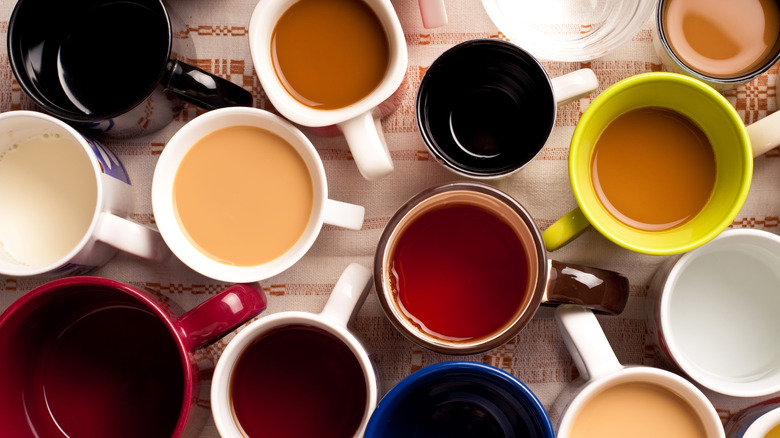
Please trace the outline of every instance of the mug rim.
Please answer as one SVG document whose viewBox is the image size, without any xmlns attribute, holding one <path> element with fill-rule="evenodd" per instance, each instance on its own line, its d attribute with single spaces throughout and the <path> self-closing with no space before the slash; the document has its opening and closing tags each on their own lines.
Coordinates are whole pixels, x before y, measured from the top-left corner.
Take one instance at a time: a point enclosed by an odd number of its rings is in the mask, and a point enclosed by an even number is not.
<svg viewBox="0 0 780 438">
<path fill-rule="evenodd" d="M 303 311 L 291 310 L 260 317 L 242 328 L 228 343 L 218 359 L 213 373 L 210 394 L 212 415 L 216 426 L 220 434 L 226 437 L 244 438 L 240 424 L 232 407 L 232 399 L 230 392 L 233 376 L 237 363 L 252 344 L 275 330 L 288 327 L 305 326 L 313 327 L 335 336 L 348 347 L 361 367 L 366 386 L 367 394 L 365 410 L 357 432 L 364 431 L 378 400 L 378 376 L 366 349 L 349 329 L 317 313 Z"/>
<path fill-rule="evenodd" d="M 726 98 L 704 82 L 692 77 L 676 73 L 662 72 L 646 72 L 629 77 L 612 85 L 596 97 L 584 112 L 576 126 L 571 140 L 568 164 L 569 177 L 577 204 L 589 223 L 608 239 L 620 246 L 633 251 L 653 255 L 666 255 L 682 253 L 698 247 L 711 240 L 723 231 L 740 211 L 748 194 L 752 178 L 753 163 L 752 150 L 744 123 Z M 665 236 L 689 226 L 706 211 L 706 206 L 693 218 L 681 225 L 660 231 L 643 231 L 624 224 L 615 218 L 603 207 L 594 190 L 589 165 L 587 172 L 580 173 L 578 168 L 585 160 L 589 162 L 593 147 L 589 145 L 581 145 L 588 136 L 589 122 L 599 115 L 600 109 L 621 94 L 654 83 L 689 87 L 697 93 L 704 96 L 723 111 L 723 116 L 728 119 L 741 146 L 738 155 L 742 160 L 741 167 L 742 173 L 733 202 L 714 222 L 710 229 L 695 238 L 688 237 L 686 241 L 660 246 L 659 239 L 648 239 L 648 236 Z M 630 106 L 629 110 L 658 105 L 644 103 Z M 621 232 L 632 234 L 628 238 L 620 236 Z M 716 182 L 721 178 L 717 175 Z"/>
<path fill-rule="evenodd" d="M 549 438 L 555 437 L 552 423 L 546 410 L 538 398 L 529 387 L 513 375 L 503 370 L 488 364 L 464 360 L 454 360 L 441 362 L 426 366 L 404 378 L 386 393 L 372 413 L 366 429 L 366 436 L 373 436 L 381 426 L 380 417 L 386 415 L 393 415 L 394 411 L 399 407 L 409 393 L 420 387 L 428 384 L 433 379 L 454 374 L 467 374 L 478 377 L 482 380 L 495 380 L 507 385 L 501 385 L 506 389 L 510 389 L 513 396 L 523 400 L 523 404 L 538 414 L 537 419 Z"/>
<path fill-rule="evenodd" d="M 541 233 L 529 213 L 520 203 L 503 191 L 480 182 L 451 182 L 430 187 L 416 194 L 402 205 L 389 220 L 382 233 L 374 257 L 374 288 L 383 311 L 393 326 L 408 339 L 426 348 L 439 353 L 464 355 L 480 353 L 500 346 L 513 337 L 531 321 L 544 299 L 549 266 L 546 251 L 543 245 Z M 398 315 L 392 302 L 391 292 L 386 287 L 385 265 L 389 258 L 390 242 L 405 218 L 418 206 L 430 199 L 456 192 L 475 193 L 479 196 L 486 196 L 501 203 L 511 210 L 521 221 L 533 239 L 537 267 L 534 288 L 525 292 L 530 295 L 530 299 L 519 307 L 518 312 L 500 328 L 489 335 L 466 342 L 446 342 L 430 337 L 421 335 L 420 330 L 412 328 L 402 315 Z"/>
<path fill-rule="evenodd" d="M 177 258 L 197 272 L 217 280 L 239 283 L 259 281 L 280 273 L 294 265 L 311 247 L 320 233 L 324 222 L 325 205 L 328 200 L 328 187 L 323 165 L 318 153 L 308 138 L 290 122 L 268 111 L 251 107 L 225 107 L 212 110 L 200 115 L 183 126 L 170 139 L 163 150 L 155 166 L 152 183 L 152 207 L 158 228 L 163 239 Z M 223 128 L 243 125 L 256 126 L 278 135 L 293 147 L 305 162 L 313 185 L 314 193 L 312 208 L 306 228 L 290 249 L 268 262 L 250 266 L 235 266 L 219 262 L 198 250 L 181 229 L 174 210 L 173 195 L 173 184 L 182 159 L 193 146 L 206 135 Z"/>
<path fill-rule="evenodd" d="M 745 428 L 744 433 L 740 438 L 765 438 L 765 435 L 780 425 L 780 405 L 774 408 L 765 412 L 757 417 Z M 747 410 L 751 408 L 746 408 Z"/>
<path fill-rule="evenodd" d="M 10 15 L 7 36 L 7 49 L 9 61 L 13 74 L 23 91 L 38 105 L 54 115 L 73 122 L 95 122 L 107 120 L 120 116 L 135 108 L 150 96 L 159 85 L 165 72 L 165 66 L 170 61 L 173 47 L 173 27 L 170 13 L 163 0 L 146 0 L 145 6 L 153 3 L 158 5 L 165 20 L 168 34 L 166 56 L 165 60 L 161 64 L 155 81 L 150 83 L 143 95 L 139 97 L 131 104 L 114 112 L 102 114 L 87 114 L 82 112 L 68 111 L 55 104 L 48 99 L 33 85 L 26 79 L 32 79 L 25 73 L 26 69 L 21 59 L 23 57 L 21 53 L 20 42 L 17 37 L 18 30 L 14 24 L 30 5 L 30 0 L 19 0 Z M 112 2 L 109 0 L 105 0 L 106 4 Z"/>
</svg>

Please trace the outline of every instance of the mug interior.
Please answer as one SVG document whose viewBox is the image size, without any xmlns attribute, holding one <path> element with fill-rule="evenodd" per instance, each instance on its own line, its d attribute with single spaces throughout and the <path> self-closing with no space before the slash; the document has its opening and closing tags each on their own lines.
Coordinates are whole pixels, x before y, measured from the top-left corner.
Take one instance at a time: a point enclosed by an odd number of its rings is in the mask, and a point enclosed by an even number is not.
<svg viewBox="0 0 780 438">
<path fill-rule="evenodd" d="M 324 208 L 327 197 L 327 184 L 324 169 L 318 154 L 308 139 L 295 127 L 278 116 L 256 108 L 231 107 L 213 110 L 198 117 L 179 130 L 167 144 L 155 168 L 152 187 L 152 205 L 157 224 L 162 237 L 177 257 L 197 272 L 215 279 L 232 282 L 253 282 L 275 275 L 290 267 L 308 251 L 319 233 L 324 219 Z M 236 126 L 250 126 L 264 129 L 278 135 L 297 151 L 308 169 L 313 187 L 313 203 L 310 217 L 303 233 L 288 250 L 276 258 L 265 263 L 251 266 L 236 266 L 213 258 L 198 249 L 190 240 L 179 224 L 175 211 L 173 187 L 177 172 L 182 160 L 199 140 L 217 130 Z M 274 210 L 274 205 L 268 205 L 265 209 Z"/>
<path fill-rule="evenodd" d="M 780 282 L 780 236 L 757 230 L 729 230 L 707 244 L 683 256 L 669 273 L 660 300 L 660 325 L 667 350 L 677 365 L 694 380 L 715 391 L 733 396 L 746 397 L 764 396 L 780 390 L 780 348 L 770 334 L 780 332 L 780 320 L 776 317 L 780 309 L 780 297 L 772 293 Z"/>
<path fill-rule="evenodd" d="M 11 111 L 0 116 L 0 130 L 3 134 L 0 143 L 0 173 L 3 186 L 13 190 L 3 191 L 2 200 L 6 211 L 0 223 L 4 230 L 0 239 L 0 272 L 10 275 L 30 276 L 49 272 L 65 264 L 84 247 L 93 233 L 102 190 L 98 181 L 99 165 L 95 157 L 88 153 L 86 143 L 79 133 L 63 123 L 45 114 L 26 111 Z M 46 142 L 56 142 L 57 151 L 45 157 L 38 156 L 23 160 L 19 147 L 30 148 L 30 152 L 43 153 L 44 149 L 38 149 Z M 36 138 L 40 138 L 44 143 L 37 143 Z M 11 154 L 16 157 L 11 165 Z"/>
<path fill-rule="evenodd" d="M 487 438 L 516 437 L 550 438 L 554 436 L 551 423 L 544 408 L 534 394 L 519 380 L 507 373 L 487 365 L 471 362 L 444 362 L 426 367 L 410 375 L 390 390 L 381 401 L 372 415 L 365 434 L 376 438 L 389 437 L 413 437 L 442 438 L 455 436 Z"/>
<path fill-rule="evenodd" d="M 493 177 L 508 174 L 526 165 L 541 151 L 554 126 L 557 108 L 550 80 L 543 66 L 531 55 L 512 43 L 493 39 L 479 39 L 465 42 L 450 48 L 436 59 L 427 70 L 419 86 L 416 103 L 417 123 L 425 144 L 433 155 L 447 167 L 463 175 L 474 177 Z"/>
<path fill-rule="evenodd" d="M 0 381 L 5 395 L 0 400 L 0 422 L 4 432 L 14 436 L 35 436 L 62 437 L 88 434 L 117 437 L 150 436 L 173 436 L 182 429 L 190 407 L 192 373 L 187 355 L 167 315 L 139 292 L 109 280 L 93 280 L 71 277 L 46 284 L 30 292 L 11 306 L 0 318 L 0 350 L 6 359 L 0 367 Z"/>
<path fill-rule="evenodd" d="M 672 73 L 645 73 L 628 78 L 612 86 L 598 96 L 587 109 L 578 123 L 572 139 L 569 160 L 569 173 L 573 189 L 580 208 L 592 225 L 608 238 L 621 246 L 640 252 L 658 255 L 680 253 L 697 247 L 713 238 L 729 225 L 741 208 L 749 189 L 752 176 L 752 154 L 749 140 L 742 120 L 726 99 L 710 87 L 695 79 Z M 593 184 L 591 168 L 595 144 L 606 127 L 619 116 L 631 110 L 645 107 L 657 107 L 671 110 L 688 118 L 704 132 L 712 146 L 715 158 L 716 178 L 712 194 L 704 207 L 695 217 L 676 227 L 660 231 L 644 231 L 629 226 L 621 222 L 608 212 L 599 199 Z"/>
<path fill-rule="evenodd" d="M 516 334 L 533 316 L 541 301 L 546 284 L 546 253 L 542 247 L 539 232 L 527 212 L 516 202 L 505 194 L 486 185 L 475 183 L 455 183 L 432 188 L 422 192 L 408 201 L 390 220 L 381 238 L 376 254 L 374 279 L 379 300 L 387 316 L 399 331 L 410 339 L 432 350 L 452 354 L 468 354 L 487 350 L 496 347 Z M 393 257 L 400 238 L 415 221 L 429 213 L 450 206 L 477 206 L 510 226 L 523 248 L 527 265 L 527 277 L 518 280 L 525 283 L 521 302 L 511 315 L 499 328 L 484 336 L 462 339 L 445 338 L 423 328 L 419 322 L 409 315 L 400 302 L 394 281 Z M 477 287 L 480 281 L 474 280 Z M 459 236 L 452 236 L 456 241 Z"/>
</svg>

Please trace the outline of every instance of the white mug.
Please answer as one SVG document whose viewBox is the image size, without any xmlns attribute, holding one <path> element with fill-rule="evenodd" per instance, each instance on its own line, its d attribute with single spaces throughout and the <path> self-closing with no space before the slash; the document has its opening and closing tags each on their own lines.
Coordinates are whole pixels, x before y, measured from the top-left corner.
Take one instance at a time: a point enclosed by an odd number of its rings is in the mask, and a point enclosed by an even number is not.
<svg viewBox="0 0 780 438">
<path fill-rule="evenodd" d="M 257 4 L 250 21 L 249 30 L 249 44 L 255 69 L 264 91 L 276 110 L 292 122 L 307 127 L 322 128 L 336 125 L 343 133 L 360 172 L 368 180 L 378 179 L 392 173 L 393 165 L 382 130 L 380 119 L 382 108 L 404 84 L 408 62 L 407 48 L 403 30 L 390 0 L 365 0 L 382 23 L 389 43 L 389 63 L 381 83 L 365 97 L 356 102 L 341 108 L 324 110 L 308 106 L 295 99 L 282 85 L 272 62 L 271 42 L 276 23 L 283 14 L 297 0 L 263 0 Z"/>
<path fill-rule="evenodd" d="M 345 429 L 338 433 L 321 431 L 323 436 L 361 436 L 376 405 L 379 391 L 375 370 L 366 350 L 348 328 L 371 288 L 371 272 L 364 266 L 352 262 L 341 274 L 323 310 L 318 314 L 299 311 L 286 311 L 260 318 L 245 327 L 230 341 L 218 360 L 213 376 L 211 390 L 211 407 L 216 426 L 222 438 L 244 438 L 258 436 L 252 433 L 253 428 L 263 428 L 263 436 L 274 436 L 273 428 L 299 427 L 308 429 L 309 436 L 316 436 L 311 430 L 345 423 L 350 432 Z M 297 344 L 290 349 L 292 353 L 279 353 L 278 349 L 270 350 L 277 354 L 269 354 L 260 357 L 261 362 L 267 359 L 291 360 L 295 363 L 304 363 L 301 368 L 318 367 L 318 380 L 341 381 L 349 369 L 362 376 L 351 375 L 364 382 L 364 388 L 338 388 L 339 393 L 323 397 L 324 409 L 340 419 L 327 418 L 316 420 L 318 413 L 311 412 L 307 402 L 311 399 L 298 394 L 286 384 L 288 378 L 298 380 L 295 373 L 303 370 L 278 373 L 286 376 L 264 374 L 253 367 L 249 377 L 240 374 L 240 361 L 252 355 L 252 347 L 276 334 L 302 329 L 313 330 L 323 336 L 329 337 L 348 358 L 343 363 L 336 358 L 346 359 L 339 355 L 309 360 L 309 351 L 300 351 L 301 345 Z M 274 391 L 291 391 L 291 403 L 284 412 L 295 411 L 295 424 L 286 423 L 277 412 L 275 417 L 269 417 L 267 411 L 251 412 L 251 417 L 259 422 L 253 425 L 240 423 L 240 408 L 236 408 L 233 398 L 243 396 L 234 391 L 233 379 L 238 379 L 246 389 L 274 379 L 279 383 L 275 389 L 267 389 L 267 395 L 271 396 Z M 352 408 L 357 411 L 347 412 L 350 408 L 347 403 L 341 404 L 353 392 L 364 395 Z M 268 403 L 285 403 L 275 398 Z M 298 355 L 307 357 L 302 360 L 294 360 Z"/>
<path fill-rule="evenodd" d="M 165 261 L 171 254 L 155 229 L 125 219 L 131 213 L 132 191 L 129 177 L 123 165 L 115 154 L 96 141 L 81 134 L 64 122 L 43 113 L 20 110 L 0 114 L 0 230 L 0 274 L 23 277 L 43 274 L 54 276 L 82 274 L 107 262 L 118 249 L 153 261 Z"/>
<path fill-rule="evenodd" d="M 679 257 L 671 259 L 659 268 L 650 284 L 647 312 L 647 326 L 656 349 L 662 356 L 687 374 L 691 379 L 712 390 L 727 395 L 742 397 L 754 397 L 767 395 L 780 391 L 780 348 L 776 336 L 780 331 L 780 294 L 776 293 L 780 284 L 780 237 L 770 232 L 750 229 L 733 229 L 726 231 L 708 243 Z"/>
<path fill-rule="evenodd" d="M 780 398 L 775 398 L 765 400 L 759 403 L 744 409 L 733 416 L 725 425 L 725 431 L 728 438 L 769 438 L 776 437 L 780 429 Z"/>
<path fill-rule="evenodd" d="M 590 310 L 571 305 L 562 305 L 556 309 L 555 317 L 567 347 L 581 376 L 563 389 L 554 403 L 551 414 L 558 438 L 568 438 L 572 436 L 626 437 L 641 438 L 652 437 L 725 438 L 721 421 L 714 407 L 702 392 L 690 382 L 675 374 L 658 368 L 635 365 L 623 366 L 617 359 L 594 314 Z"/>
<path fill-rule="evenodd" d="M 364 207 L 328 199 L 328 190 L 325 171 L 318 153 L 306 136 L 286 120 L 269 112 L 255 108 L 230 107 L 213 110 L 192 120 L 174 134 L 165 147 L 156 165 L 152 185 L 152 204 L 156 222 L 165 242 L 179 259 L 194 270 L 208 277 L 222 281 L 238 283 L 254 282 L 274 276 L 295 264 L 313 245 L 324 223 L 358 231 L 362 226 L 365 213 Z M 302 234 L 286 252 L 267 262 L 247 266 L 230 264 L 211 257 L 190 239 L 179 223 L 174 202 L 174 182 L 182 161 L 195 144 L 205 137 L 221 129 L 238 126 L 249 126 L 263 129 L 277 135 L 296 150 L 305 163 L 313 186 L 313 203 L 308 221 Z M 235 214 L 249 214 L 236 205 Z M 247 202 L 263 203 L 263 199 L 252 200 L 248 198 Z M 266 210 L 270 213 L 275 207 L 269 204 Z"/>
</svg>

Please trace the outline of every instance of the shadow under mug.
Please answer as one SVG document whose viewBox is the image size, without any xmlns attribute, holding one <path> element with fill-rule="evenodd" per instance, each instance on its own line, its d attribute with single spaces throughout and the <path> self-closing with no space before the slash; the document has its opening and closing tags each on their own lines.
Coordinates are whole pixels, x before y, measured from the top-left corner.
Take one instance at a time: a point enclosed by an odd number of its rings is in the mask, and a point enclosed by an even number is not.
<svg viewBox="0 0 780 438">
<path fill-rule="evenodd" d="M 170 259 L 170 253 L 157 230 L 127 219 L 132 211 L 132 190 L 126 169 L 116 155 L 98 142 L 81 134 L 64 122 L 46 114 L 34 111 L 16 110 L 0 114 L 0 186 L 0 202 L 5 210 L 0 218 L 0 274 L 21 277 L 41 275 L 58 276 L 83 274 L 104 264 L 120 250 L 153 261 L 162 262 Z"/>
<path fill-rule="evenodd" d="M 666 255 L 686 252 L 703 244 L 715 237 L 729 225 L 740 210 L 747 196 L 752 181 L 753 157 L 761 154 L 780 143 L 780 129 L 763 120 L 746 128 L 740 116 L 727 100 L 715 90 L 697 79 L 674 73 L 655 72 L 636 75 L 614 84 L 595 98 L 578 122 L 571 141 L 568 164 L 569 176 L 578 207 L 546 229 L 543 234 L 546 248 L 551 251 L 566 245 L 592 226 L 614 243 L 636 252 L 657 255 Z M 711 195 L 702 209 L 694 216 L 682 224 L 662 230 L 648 231 L 629 226 L 616 218 L 604 205 L 597 194 L 593 177 L 592 166 L 595 146 L 602 132 L 619 116 L 629 111 L 647 107 L 663 108 L 684 116 L 700 128 L 711 144 L 715 163 L 715 180 Z"/>
<path fill-rule="evenodd" d="M 289 268 L 305 255 L 318 236 L 324 223 L 352 230 L 359 230 L 362 226 L 365 212 L 364 207 L 334 200 L 328 198 L 328 188 L 324 167 L 317 151 L 305 135 L 293 125 L 279 116 L 257 108 L 232 107 L 213 110 L 194 118 L 173 135 L 160 156 L 155 168 L 152 184 L 152 205 L 157 225 L 165 242 L 179 259 L 194 270 L 206 276 L 223 281 L 241 283 L 257 281 L 271 277 Z M 251 265 L 232 264 L 210 255 L 186 232 L 179 219 L 174 194 L 174 184 L 183 160 L 202 139 L 222 129 L 241 126 L 257 128 L 271 133 L 278 137 L 296 152 L 302 161 L 310 178 L 313 197 L 309 215 L 301 234 L 283 253 L 268 261 Z M 227 197 L 218 193 L 204 194 L 198 200 L 202 209 L 221 209 L 219 219 L 224 222 L 212 226 L 230 227 L 236 216 L 253 214 L 258 204 L 264 205 L 263 213 L 279 225 L 290 221 L 289 212 L 272 204 L 268 200 L 249 195 L 235 201 L 237 205 L 225 205 Z M 236 172 L 234 163 L 222 164 L 200 180 L 208 184 L 210 178 L 215 183 Z M 249 179 L 251 183 L 257 170 L 245 168 L 239 175 Z M 236 184 L 247 183 L 237 175 L 231 180 Z M 258 229 L 258 233 L 274 233 L 271 229 Z M 232 239 L 242 244 L 241 236 L 231 235 Z M 282 193 L 286 188 L 278 185 L 276 193 Z M 233 159 L 237 162 L 243 159 L 240 155 Z M 255 160 L 244 160 L 251 164 Z"/>
<path fill-rule="evenodd" d="M 372 10 L 383 26 L 388 44 L 389 56 L 387 69 L 376 88 L 359 100 L 343 107 L 325 110 L 304 104 L 287 91 L 282 83 L 274 65 L 272 54 L 272 37 L 278 21 L 297 0 L 264 0 L 258 3 L 250 19 L 249 32 L 249 43 L 255 69 L 264 91 L 275 108 L 282 116 L 296 124 L 311 128 L 329 128 L 320 130 L 324 132 L 335 125 L 340 129 L 344 136 L 360 173 L 367 180 L 382 178 L 393 171 L 393 163 L 384 136 L 380 120 L 384 107 L 395 107 L 394 100 L 396 94 L 405 84 L 408 60 L 407 46 L 402 27 L 390 0 L 364 0 L 365 4 Z"/>
<path fill-rule="evenodd" d="M 729 229 L 703 246 L 667 261 L 658 269 L 649 286 L 646 312 L 648 333 L 656 350 L 662 358 L 684 372 L 690 379 L 716 392 L 737 397 L 752 397 L 767 396 L 780 391 L 780 347 L 774 334 L 780 333 L 780 297 L 776 292 L 780 286 L 780 237 L 767 231 L 748 229 Z"/>
<path fill-rule="evenodd" d="M 122 438 L 195 436 L 206 423 L 208 411 L 201 408 L 208 399 L 209 366 L 196 360 L 194 353 L 198 349 L 217 340 L 265 309 L 266 299 L 262 291 L 251 285 L 233 285 L 184 314 L 161 300 L 117 281 L 94 277 L 68 277 L 39 286 L 15 301 L 0 317 L 0 386 L 4 389 L 0 401 L 0 427 L 4 435 L 20 438 L 60 438 L 83 436 Z"/>
<path fill-rule="evenodd" d="M 646 366 L 620 364 L 595 316 L 590 310 L 570 305 L 562 305 L 555 310 L 555 317 L 567 348 L 572 357 L 580 376 L 564 388 L 556 399 L 550 411 L 550 417 L 556 429 L 556 437 L 565 438 L 581 436 L 654 438 L 659 437 L 700 438 L 725 438 L 723 426 L 716 410 L 704 394 L 695 386 L 684 378 L 665 370 Z"/>
<path fill-rule="evenodd" d="M 371 288 L 371 270 L 353 262 L 342 272 L 321 312 L 317 314 L 299 311 L 286 311 L 260 318 L 245 327 L 228 343 L 215 368 L 211 389 L 211 404 L 214 421 L 221 436 L 225 438 L 253 438 L 261 436 L 286 437 L 360 437 L 377 402 L 379 389 L 375 368 L 366 350 L 348 327 L 355 318 Z"/>
<path fill-rule="evenodd" d="M 86 0 L 73 3 L 54 0 L 20 0 L 16 4 L 8 24 L 8 52 L 12 70 L 22 89 L 37 104 L 47 112 L 79 127 L 112 137 L 127 137 L 147 134 L 166 126 L 183 107 L 182 100 L 195 104 L 208 110 L 233 105 L 251 106 L 253 98 L 250 93 L 232 82 L 185 63 L 185 59 L 194 59 L 194 51 L 186 30 L 170 8 L 161 0 L 131 0 L 118 2 L 107 0 Z"/>
<path fill-rule="evenodd" d="M 558 107 L 587 95 L 598 88 L 598 80 L 591 69 L 580 69 L 555 78 L 550 78 L 543 65 L 532 55 L 515 44 L 497 39 L 475 39 L 451 47 L 437 58 L 426 71 L 419 85 L 416 101 L 417 126 L 426 146 L 432 155 L 448 169 L 460 175 L 477 179 L 488 179 L 506 176 L 522 168 L 541 152 L 554 127 Z"/>
<path fill-rule="evenodd" d="M 539 231 L 528 212 L 508 194 L 485 184 L 473 182 L 457 182 L 436 186 L 420 192 L 404 204 L 390 220 L 380 238 L 374 260 L 374 282 L 380 304 L 391 323 L 408 339 L 435 352 L 464 355 L 486 351 L 505 343 L 530 322 L 540 305 L 568 303 L 590 307 L 603 313 L 620 314 L 628 299 L 628 280 L 620 274 L 602 269 L 566 264 L 548 259 Z"/>
<path fill-rule="evenodd" d="M 533 392 L 518 379 L 505 371 L 482 363 L 463 361 L 450 361 L 427 366 L 404 378 L 383 397 L 371 417 L 365 436 L 373 438 L 508 438 L 513 437 L 536 438 L 554 438 L 552 425 L 544 407 Z"/>
</svg>

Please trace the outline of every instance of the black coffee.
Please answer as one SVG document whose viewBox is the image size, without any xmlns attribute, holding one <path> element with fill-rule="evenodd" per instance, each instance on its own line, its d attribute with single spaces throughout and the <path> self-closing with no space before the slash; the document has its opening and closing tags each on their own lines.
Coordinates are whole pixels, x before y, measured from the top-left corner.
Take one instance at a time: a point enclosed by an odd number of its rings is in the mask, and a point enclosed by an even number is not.
<svg viewBox="0 0 780 438">
<path fill-rule="evenodd" d="M 24 61 L 30 84 L 53 105 L 65 111 L 78 114 L 110 116 L 123 112 L 141 102 L 156 86 L 168 57 L 170 36 L 167 18 L 159 2 L 96 1 L 66 2 L 55 0 L 51 2 L 52 11 L 48 18 L 32 13 L 42 22 L 32 22 L 25 26 L 17 25 L 16 29 L 24 33 L 17 39 L 21 43 L 11 50 L 22 50 L 21 57 Z"/>
</svg>

